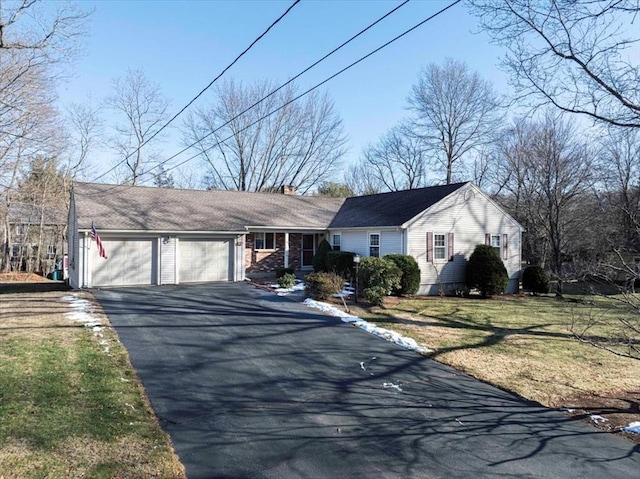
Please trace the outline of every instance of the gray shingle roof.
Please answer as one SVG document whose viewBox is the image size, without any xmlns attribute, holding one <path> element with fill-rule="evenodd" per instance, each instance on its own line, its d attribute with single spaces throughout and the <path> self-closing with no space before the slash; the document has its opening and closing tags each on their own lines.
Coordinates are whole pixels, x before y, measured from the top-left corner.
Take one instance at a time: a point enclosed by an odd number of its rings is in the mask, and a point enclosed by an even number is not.
<svg viewBox="0 0 640 479">
<path fill-rule="evenodd" d="M 84 229 L 90 228 L 92 220 L 101 230 L 207 231 L 243 231 L 249 226 L 300 229 L 400 226 L 467 183 L 463 183 L 348 198 L 335 198 L 214 190 L 210 191 L 83 183 L 74 183 L 74 195 L 79 228 Z"/>
<path fill-rule="evenodd" d="M 365 227 L 400 226 L 434 204 L 468 183 L 457 183 L 447 185 L 400 191 L 348 198 L 339 210 L 330 225 L 331 228 Z"/>
<path fill-rule="evenodd" d="M 310 197 L 291 195 L 213 190 L 209 191 L 172 189 L 148 187 L 83 183 L 74 183 L 74 195 L 79 228 L 84 229 L 90 228 L 93 219 L 98 229 L 109 230 L 204 231 L 244 231 L 246 226 L 258 226 L 309 229 L 327 228 L 345 198 Z"/>
</svg>

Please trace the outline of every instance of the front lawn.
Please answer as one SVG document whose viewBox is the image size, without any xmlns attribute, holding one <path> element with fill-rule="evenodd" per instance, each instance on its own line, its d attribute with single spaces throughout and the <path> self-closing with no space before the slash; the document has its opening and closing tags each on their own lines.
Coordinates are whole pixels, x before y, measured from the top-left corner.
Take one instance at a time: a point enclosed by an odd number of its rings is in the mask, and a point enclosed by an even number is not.
<svg viewBox="0 0 640 479">
<path fill-rule="evenodd" d="M 549 407 L 566 408 L 589 419 L 591 415 L 602 415 L 607 421 L 590 418 L 605 430 L 615 430 L 634 421 L 640 421 L 640 361 L 618 356 L 577 340 L 571 331 L 571 325 L 587 318 L 597 318 L 599 324 L 588 332 L 596 336 L 618 334 L 620 309 L 616 302 L 603 298 L 589 298 L 580 303 L 559 301 L 552 297 L 523 297 L 505 296 L 488 300 L 456 298 L 401 299 L 391 302 L 384 308 L 361 309 L 351 312 L 366 320 L 413 338 L 421 344 L 433 350 L 433 358 L 483 380 Z M 637 442 L 640 438 L 635 435 L 630 437 Z"/>
<path fill-rule="evenodd" d="M 0 297 L 0 478 L 24 478 L 184 478 L 184 468 L 173 451 L 169 438 L 160 428 L 124 349 L 99 308 L 88 293 L 50 292 L 40 293 L 7 294 Z M 80 300 L 87 301 L 77 307 Z"/>
</svg>

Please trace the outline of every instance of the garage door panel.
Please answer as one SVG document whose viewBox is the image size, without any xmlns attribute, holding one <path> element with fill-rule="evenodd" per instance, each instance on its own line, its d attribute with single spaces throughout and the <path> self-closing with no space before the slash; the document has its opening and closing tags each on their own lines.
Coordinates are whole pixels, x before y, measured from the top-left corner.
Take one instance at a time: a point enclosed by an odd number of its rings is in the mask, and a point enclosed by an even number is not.
<svg viewBox="0 0 640 479">
<path fill-rule="evenodd" d="M 223 239 L 213 240 L 209 239 L 193 240 L 180 239 L 179 244 L 180 265 L 179 268 L 180 282 L 228 281 L 230 279 L 231 263 L 231 239 Z"/>
<path fill-rule="evenodd" d="M 103 243 L 109 259 L 100 258 L 94 242 L 92 246 L 92 286 L 115 286 L 138 285 L 149 285 L 155 283 L 155 261 L 157 245 L 155 239 L 132 239 L 102 238 Z"/>
</svg>

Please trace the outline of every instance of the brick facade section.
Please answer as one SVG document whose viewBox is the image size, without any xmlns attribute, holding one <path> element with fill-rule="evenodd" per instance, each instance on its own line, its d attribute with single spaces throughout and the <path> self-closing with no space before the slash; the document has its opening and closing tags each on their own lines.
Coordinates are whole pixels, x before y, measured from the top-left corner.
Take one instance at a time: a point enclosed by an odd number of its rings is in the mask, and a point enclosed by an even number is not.
<svg viewBox="0 0 640 479">
<path fill-rule="evenodd" d="M 285 233 L 275 233 L 275 244 L 276 248 L 273 250 L 254 250 L 254 234 L 250 233 L 246 235 L 245 246 L 245 269 L 247 273 L 263 273 L 274 272 L 276 269 L 284 267 L 284 247 Z M 301 266 L 301 245 L 302 235 L 299 233 L 291 233 L 289 236 L 289 266 L 295 270 L 299 270 Z"/>
</svg>

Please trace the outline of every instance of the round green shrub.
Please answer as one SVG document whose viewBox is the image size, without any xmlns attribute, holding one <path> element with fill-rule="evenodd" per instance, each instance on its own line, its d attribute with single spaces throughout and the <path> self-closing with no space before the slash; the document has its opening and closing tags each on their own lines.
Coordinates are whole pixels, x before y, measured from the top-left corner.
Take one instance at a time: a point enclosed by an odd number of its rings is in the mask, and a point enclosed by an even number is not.
<svg viewBox="0 0 640 479">
<path fill-rule="evenodd" d="M 385 258 L 365 257 L 360 262 L 358 279 L 359 287 L 367 301 L 377 305 L 382 306 L 384 297 L 400 287 L 400 280 L 402 272 L 393 261 Z"/>
<path fill-rule="evenodd" d="M 409 255 L 397 254 L 390 254 L 383 257 L 386 259 L 393 261 L 397 267 L 401 270 L 400 287 L 392 289 L 392 294 L 400 296 L 409 295 L 413 295 L 418 292 L 420 285 L 420 270 L 415 258 Z"/>
<path fill-rule="evenodd" d="M 550 287 L 550 283 L 548 275 L 541 266 L 527 266 L 523 272 L 522 280 L 523 290 L 538 294 L 544 294 L 549 293 Z"/>
<path fill-rule="evenodd" d="M 278 279 L 285 275 L 286 274 L 294 274 L 294 269 L 289 267 L 287 268 L 278 268 L 275 270 L 276 274 L 276 279 Z"/>
<path fill-rule="evenodd" d="M 322 240 L 318 246 L 315 254 L 313 257 L 312 261 L 314 272 L 325 272 L 329 270 L 327 270 L 326 259 L 328 252 L 332 251 L 332 247 L 327 240 Z"/>
<path fill-rule="evenodd" d="M 294 275 L 290 273 L 286 273 L 279 277 L 278 280 L 278 284 L 280 288 L 290 288 L 294 286 L 296 279 L 295 275 Z"/>
<path fill-rule="evenodd" d="M 469 259 L 466 266 L 466 282 L 468 287 L 478 289 L 483 297 L 487 297 L 502 293 L 506 290 L 508 282 L 508 275 L 503 262 L 494 248 L 488 245 L 477 245 Z"/>
<path fill-rule="evenodd" d="M 306 276 L 305 277 L 305 293 L 314 299 L 319 300 L 325 300 L 333 295 L 342 291 L 344 284 L 344 278 L 332 272 L 320 272 L 318 273 L 312 273 Z"/>
</svg>

